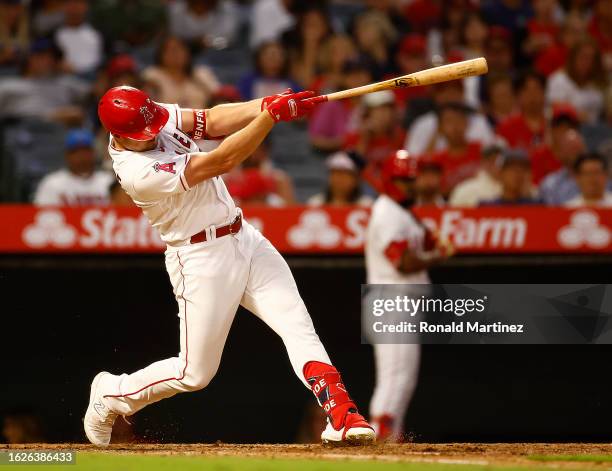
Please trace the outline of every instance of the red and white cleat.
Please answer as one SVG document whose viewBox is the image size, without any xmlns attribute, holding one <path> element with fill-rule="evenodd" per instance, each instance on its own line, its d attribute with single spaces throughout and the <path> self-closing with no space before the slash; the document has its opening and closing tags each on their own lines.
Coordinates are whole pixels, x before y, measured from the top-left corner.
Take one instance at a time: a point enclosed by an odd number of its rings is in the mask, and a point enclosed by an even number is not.
<svg viewBox="0 0 612 471">
<path fill-rule="evenodd" d="M 337 445 L 335 446 L 350 445 L 361 446 L 374 444 L 376 441 L 376 434 L 373 429 L 365 419 L 358 412 L 349 412 L 346 416 L 343 427 L 338 430 L 335 429 L 328 418 L 327 425 L 321 435 L 322 442 L 326 445 Z"/>
<path fill-rule="evenodd" d="M 107 372 L 102 372 L 95 376 L 92 382 L 89 403 L 84 419 L 84 431 L 89 441 L 93 444 L 99 447 L 105 447 L 109 445 L 111 437 L 113 425 L 118 414 L 112 411 L 106 404 L 101 391 L 107 382 L 114 376 Z"/>
</svg>

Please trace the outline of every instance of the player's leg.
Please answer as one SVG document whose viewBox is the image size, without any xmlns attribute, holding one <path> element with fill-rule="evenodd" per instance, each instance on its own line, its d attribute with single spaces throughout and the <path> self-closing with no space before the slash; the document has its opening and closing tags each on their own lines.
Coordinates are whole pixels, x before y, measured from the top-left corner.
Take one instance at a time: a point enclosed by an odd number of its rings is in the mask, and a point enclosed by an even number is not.
<svg viewBox="0 0 612 471">
<path fill-rule="evenodd" d="M 252 256 L 249 280 L 241 304 L 259 317 L 279 335 L 286 346 L 293 369 L 298 377 L 315 395 L 328 416 L 328 425 L 321 438 L 326 442 L 343 443 L 341 442 L 366 443 L 374 440 L 374 431 L 358 412 L 356 406 L 349 396 L 338 372 L 331 362 L 315 330 L 307 310 L 300 296 L 290 269 L 278 251 L 262 235 L 257 235 L 258 241 Z"/>
<path fill-rule="evenodd" d="M 403 437 L 403 421 L 409 403 L 417 384 L 420 355 L 420 345 L 408 344 L 373 344 L 376 373 L 376 384 L 370 404 L 370 418 L 380 440 L 400 441 Z"/>
<path fill-rule="evenodd" d="M 126 416 L 133 414 L 147 405 L 182 392 L 199 390 L 205 387 L 217 371 L 225 342 L 248 278 L 248 264 L 235 248 L 236 242 L 231 237 L 206 247 L 196 245 L 180 251 L 167 253 L 166 264 L 179 308 L 180 330 L 180 352 L 178 356 L 159 361 L 131 374 L 117 376 L 106 373 L 97 376 L 92 385 L 91 403 L 86 414 L 85 427 L 88 438 L 94 443 L 100 445 L 108 444 L 113 421 L 117 414 Z"/>
</svg>

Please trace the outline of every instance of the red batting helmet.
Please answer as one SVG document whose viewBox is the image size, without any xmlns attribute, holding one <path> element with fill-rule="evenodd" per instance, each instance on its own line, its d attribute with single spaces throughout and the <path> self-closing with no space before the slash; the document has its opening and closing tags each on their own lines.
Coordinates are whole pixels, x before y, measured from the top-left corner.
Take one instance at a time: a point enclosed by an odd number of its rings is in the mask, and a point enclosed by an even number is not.
<svg viewBox="0 0 612 471">
<path fill-rule="evenodd" d="M 412 179 L 416 178 L 418 170 L 418 159 L 404 150 L 399 150 L 394 152 L 385 159 L 382 165 L 381 175 L 382 175 L 383 190 L 388 196 L 397 201 L 403 200 L 406 196 L 402 190 L 394 183 L 393 179 Z"/>
<path fill-rule="evenodd" d="M 144 141 L 152 139 L 160 132 L 169 119 L 169 112 L 163 107 L 154 102 L 144 91 L 128 86 L 120 86 L 108 90 L 99 102 L 98 113 L 100 120 L 106 129 L 114 135 L 120 137 L 124 137 L 139 141 Z"/>
</svg>

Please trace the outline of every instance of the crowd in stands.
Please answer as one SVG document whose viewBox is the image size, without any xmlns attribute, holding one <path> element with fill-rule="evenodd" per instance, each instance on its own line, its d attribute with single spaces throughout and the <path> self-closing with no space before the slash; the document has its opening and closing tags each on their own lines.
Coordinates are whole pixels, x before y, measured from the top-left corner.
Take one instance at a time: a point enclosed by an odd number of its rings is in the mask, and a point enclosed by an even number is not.
<svg viewBox="0 0 612 471">
<path fill-rule="evenodd" d="M 230 192 L 242 204 L 370 205 L 377 194 L 381 162 L 394 150 L 405 149 L 419 158 L 418 201 L 421 205 L 452 206 L 509 205 L 612 206 L 612 0 L 94 0 L 0 0 L 0 178 L 3 184 L 0 201 L 32 201 L 37 204 L 131 204 L 113 180 L 106 148 L 109 138 L 96 119 L 96 102 L 109 87 L 125 84 L 144 88 L 155 100 L 191 108 L 248 100 L 292 89 L 327 93 L 413 72 L 441 64 L 485 56 L 490 67 L 487 75 L 425 87 L 406 88 L 320 104 L 307 121 L 278 126 L 268 139 L 242 167 L 225 176 Z M 203 151 L 217 144 L 203 143 Z"/>
</svg>

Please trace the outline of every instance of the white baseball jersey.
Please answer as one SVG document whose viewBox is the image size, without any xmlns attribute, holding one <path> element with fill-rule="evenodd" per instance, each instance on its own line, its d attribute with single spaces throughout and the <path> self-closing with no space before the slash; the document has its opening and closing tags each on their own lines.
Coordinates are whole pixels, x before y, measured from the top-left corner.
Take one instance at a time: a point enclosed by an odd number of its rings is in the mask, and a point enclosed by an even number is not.
<svg viewBox="0 0 612 471">
<path fill-rule="evenodd" d="M 181 112 L 179 106 L 161 104 L 170 112 L 169 120 L 157 137 L 157 147 L 151 151 L 139 152 L 119 150 L 113 146 L 112 135 L 109 144 L 109 153 L 113 161 L 113 168 L 122 187 L 147 216 L 152 226 L 157 228 L 163 241 L 172 246 L 186 244 L 193 235 L 212 225 L 219 226 L 232 222 L 237 213 L 237 209 L 221 177 L 214 177 L 190 188 L 183 174 L 190 158 L 190 153 L 201 152 L 195 142 L 181 130 Z"/>
<path fill-rule="evenodd" d="M 390 245 L 394 243 L 399 247 L 404 247 L 418 254 L 424 253 L 425 230 L 412 214 L 386 195 L 380 195 L 373 206 L 367 230 L 366 238 L 365 255 L 367 274 L 367 283 L 372 284 L 424 284 L 430 282 L 428 274 L 426 270 L 408 274 L 401 273 L 387 255 Z"/>
<path fill-rule="evenodd" d="M 109 191 L 113 178 L 111 173 L 103 171 L 95 171 L 90 177 L 81 177 L 74 174 L 65 168 L 45 176 L 41 181 L 36 191 L 34 198 L 34 204 L 42 206 L 80 206 L 103 205 L 109 204 Z"/>
</svg>

